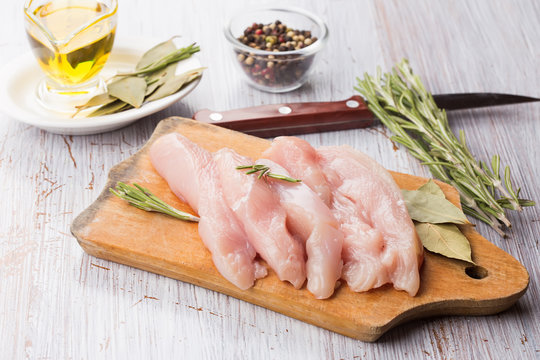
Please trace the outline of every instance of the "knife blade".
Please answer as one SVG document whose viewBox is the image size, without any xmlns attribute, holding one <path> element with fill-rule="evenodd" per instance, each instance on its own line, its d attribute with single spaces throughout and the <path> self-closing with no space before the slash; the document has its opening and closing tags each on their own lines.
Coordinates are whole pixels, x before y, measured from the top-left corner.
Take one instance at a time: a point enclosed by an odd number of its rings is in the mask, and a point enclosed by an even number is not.
<svg viewBox="0 0 540 360">
<path fill-rule="evenodd" d="M 214 111 L 206 109 L 195 113 L 193 119 L 253 135 L 263 137 L 270 137 L 352 129 L 369 127 L 375 123 L 376 119 L 361 96 L 356 95 L 343 101 L 327 102 L 310 102 L 263 105 L 227 111 Z M 438 94 L 433 97 L 438 106 L 447 110 L 453 110 L 468 109 L 540 101 L 538 98 L 516 95 L 493 93 L 459 93 L 457 94 Z"/>
</svg>

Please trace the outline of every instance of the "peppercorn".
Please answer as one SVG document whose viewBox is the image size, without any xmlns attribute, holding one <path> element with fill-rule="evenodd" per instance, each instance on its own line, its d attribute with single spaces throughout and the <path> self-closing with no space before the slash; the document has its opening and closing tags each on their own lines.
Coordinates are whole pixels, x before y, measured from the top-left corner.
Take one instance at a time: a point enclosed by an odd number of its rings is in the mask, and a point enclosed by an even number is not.
<svg viewBox="0 0 540 360">
<path fill-rule="evenodd" d="M 243 53 L 239 52 L 237 56 L 237 61 L 242 64 L 244 70 L 252 80 L 258 84 L 266 86 L 286 87 L 298 81 L 301 77 L 305 75 L 313 60 L 313 56 L 307 56 L 295 54 L 283 56 L 279 54 L 277 60 L 275 55 L 257 55 L 247 52 Z M 287 26 L 277 19 L 272 23 L 265 24 L 259 23 L 254 23 L 243 31 L 243 35 L 238 38 L 241 43 L 258 50 L 270 52 L 285 52 L 296 51 L 311 45 L 317 41 L 317 38 L 312 36 L 311 31 L 294 29 Z"/>
</svg>

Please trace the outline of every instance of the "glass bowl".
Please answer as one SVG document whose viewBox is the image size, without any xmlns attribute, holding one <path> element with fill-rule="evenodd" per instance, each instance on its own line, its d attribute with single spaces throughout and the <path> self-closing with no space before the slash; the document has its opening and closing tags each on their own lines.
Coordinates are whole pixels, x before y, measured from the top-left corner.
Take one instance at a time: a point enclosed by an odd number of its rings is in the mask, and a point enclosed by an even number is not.
<svg viewBox="0 0 540 360">
<path fill-rule="evenodd" d="M 276 93 L 291 91 L 300 87 L 306 82 L 311 72 L 318 53 L 323 49 L 328 37 L 328 30 L 326 25 L 319 17 L 299 8 L 291 7 L 275 7 L 273 8 L 262 8 L 246 10 L 233 16 L 226 25 L 224 30 L 225 36 L 232 47 L 235 57 L 234 61 L 245 76 L 244 77 L 251 86 L 264 91 Z M 238 39 L 244 35 L 245 30 L 255 24 L 270 25 L 278 20 L 290 29 L 311 32 L 312 38 L 318 38 L 313 43 L 302 48 L 283 51 L 272 51 L 253 48 Z M 273 33 L 267 34 L 260 35 L 274 35 Z"/>
</svg>

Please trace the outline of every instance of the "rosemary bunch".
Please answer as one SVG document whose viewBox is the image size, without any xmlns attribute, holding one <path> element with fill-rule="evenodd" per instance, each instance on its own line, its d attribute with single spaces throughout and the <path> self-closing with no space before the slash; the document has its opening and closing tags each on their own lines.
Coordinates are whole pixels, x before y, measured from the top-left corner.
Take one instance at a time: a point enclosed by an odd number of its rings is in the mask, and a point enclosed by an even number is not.
<svg viewBox="0 0 540 360">
<path fill-rule="evenodd" d="M 438 108 L 430 93 L 426 90 L 419 77 L 414 75 L 408 61 L 404 59 L 389 73 L 382 74 L 378 68 L 376 78 L 364 73 L 364 79 L 357 78 L 358 86 L 354 88 L 364 96 L 371 111 L 395 134 L 392 139 L 406 147 L 414 157 L 422 161 L 436 178 L 452 185 L 458 189 L 464 212 L 485 222 L 495 229 L 499 234 L 504 236 L 502 225 L 510 228 L 511 224 L 506 215 L 505 209 L 521 211 L 523 206 L 533 206 L 535 202 L 518 198 L 520 189 L 515 190 L 511 180 L 510 169 L 507 165 L 501 174 L 500 156 L 494 154 L 489 167 L 485 162 L 476 160 L 468 148 L 463 130 L 459 131 L 459 138 L 454 135 L 449 126 L 445 110 Z"/>
</svg>

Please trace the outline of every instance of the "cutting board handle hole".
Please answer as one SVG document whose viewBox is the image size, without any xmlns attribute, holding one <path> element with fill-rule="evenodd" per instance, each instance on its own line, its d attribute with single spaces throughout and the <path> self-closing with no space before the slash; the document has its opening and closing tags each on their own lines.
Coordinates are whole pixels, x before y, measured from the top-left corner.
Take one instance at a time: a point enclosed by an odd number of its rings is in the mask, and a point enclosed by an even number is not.
<svg viewBox="0 0 540 360">
<path fill-rule="evenodd" d="M 488 276 L 488 270 L 483 267 L 479 266 L 472 266 L 465 268 L 465 273 L 470 277 L 474 279 L 478 279 L 479 280 L 484 278 Z"/>
</svg>

